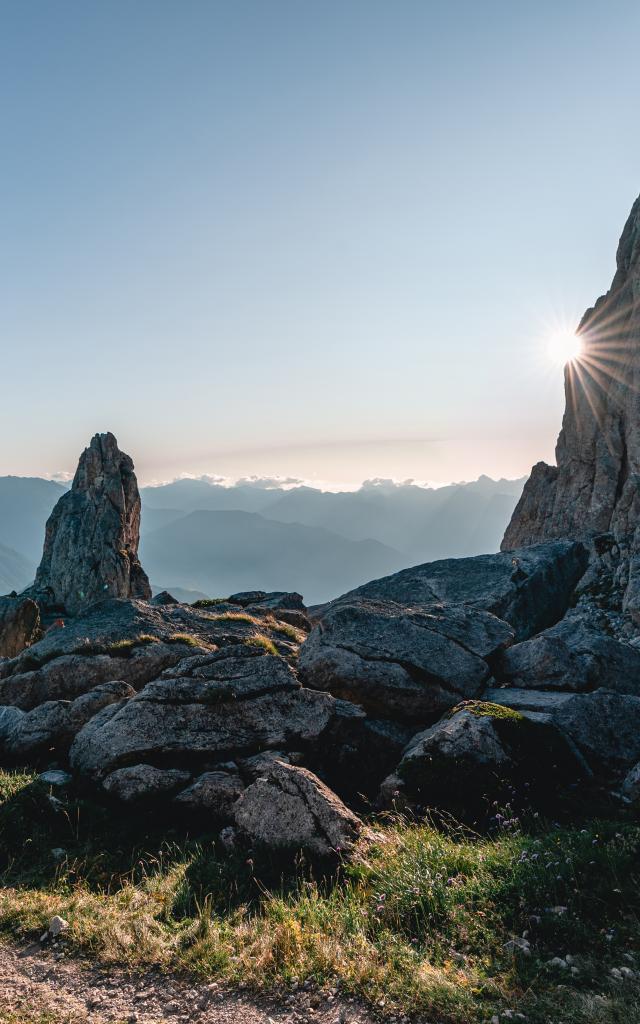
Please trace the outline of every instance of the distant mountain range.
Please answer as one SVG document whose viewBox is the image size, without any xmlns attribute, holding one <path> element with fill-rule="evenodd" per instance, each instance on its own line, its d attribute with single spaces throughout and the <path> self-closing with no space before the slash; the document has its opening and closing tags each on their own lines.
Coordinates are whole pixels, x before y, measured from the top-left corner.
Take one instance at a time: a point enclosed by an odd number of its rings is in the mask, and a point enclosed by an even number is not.
<svg viewBox="0 0 640 1024">
<path fill-rule="evenodd" d="M 246 588 L 299 590 L 310 604 L 322 602 L 371 579 L 426 560 L 496 551 L 526 479 L 494 481 L 484 475 L 479 480 L 435 489 L 380 480 L 369 481 L 353 492 L 326 492 L 307 486 L 278 487 L 271 481 L 243 481 L 231 487 L 201 479 L 184 479 L 140 490 L 143 501 L 141 559 L 156 589 L 172 589 L 184 597 L 221 596 Z M 4 477 L 0 479 L 0 593 L 22 588 L 29 582 L 41 557 L 45 520 L 65 488 L 62 484 L 38 478 Z"/>
</svg>

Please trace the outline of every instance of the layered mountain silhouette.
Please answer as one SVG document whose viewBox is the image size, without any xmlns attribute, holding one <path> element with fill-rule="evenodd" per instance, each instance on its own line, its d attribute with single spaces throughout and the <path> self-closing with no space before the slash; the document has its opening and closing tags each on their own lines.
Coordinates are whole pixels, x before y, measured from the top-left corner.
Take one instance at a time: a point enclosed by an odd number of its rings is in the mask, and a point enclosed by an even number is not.
<svg viewBox="0 0 640 1024">
<path fill-rule="evenodd" d="M 241 481 L 231 487 L 209 479 L 185 479 L 142 489 L 141 556 L 156 590 L 166 588 L 194 599 L 200 595 L 219 596 L 251 587 L 298 590 L 311 603 L 323 602 L 366 581 L 422 561 L 495 551 L 520 494 L 525 480 L 493 480 L 483 476 L 475 482 L 435 488 L 375 479 L 350 492 L 328 492 L 295 483 L 283 487 L 270 480 Z M 0 477 L 0 544 L 12 550 L 11 557 L 0 550 L 1 591 L 20 590 L 29 582 L 41 557 L 44 524 L 66 486 L 38 478 Z"/>
</svg>

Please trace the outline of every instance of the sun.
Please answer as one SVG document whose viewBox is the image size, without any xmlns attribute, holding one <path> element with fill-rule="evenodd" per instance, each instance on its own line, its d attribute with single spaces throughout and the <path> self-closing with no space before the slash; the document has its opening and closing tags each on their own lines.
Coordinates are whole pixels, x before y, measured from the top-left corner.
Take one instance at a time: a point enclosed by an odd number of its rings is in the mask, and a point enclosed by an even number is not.
<svg viewBox="0 0 640 1024">
<path fill-rule="evenodd" d="M 547 337 L 546 344 L 548 358 L 555 366 L 563 366 L 568 363 L 572 363 L 579 359 L 582 353 L 583 348 L 581 338 L 574 331 L 567 329 L 562 329 L 551 332 Z"/>
</svg>

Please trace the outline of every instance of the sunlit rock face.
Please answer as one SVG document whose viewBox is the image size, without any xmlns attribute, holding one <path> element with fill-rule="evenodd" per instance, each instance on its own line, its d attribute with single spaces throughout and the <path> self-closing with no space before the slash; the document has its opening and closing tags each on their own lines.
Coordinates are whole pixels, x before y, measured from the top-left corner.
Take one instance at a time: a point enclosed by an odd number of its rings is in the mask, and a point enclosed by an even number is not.
<svg viewBox="0 0 640 1024">
<path fill-rule="evenodd" d="M 636 617 L 640 611 L 639 566 L 635 564 L 640 550 L 640 197 L 634 204 L 622 234 L 617 251 L 617 268 L 610 290 L 586 312 L 579 327 L 583 353 L 565 367 L 566 408 L 556 450 L 556 468 L 539 462 L 534 468 L 503 538 L 503 551 L 559 537 L 586 538 L 606 533 L 613 535 L 622 556 L 617 579 L 624 591 L 624 608 Z"/>
<path fill-rule="evenodd" d="M 96 434 L 81 456 L 70 491 L 61 497 L 47 522 L 43 555 L 32 591 L 45 597 L 45 603 L 61 606 L 73 615 L 96 601 L 108 597 L 151 599 L 151 591 L 148 579 L 138 559 L 141 502 L 132 459 L 120 450 L 113 433 Z"/>
</svg>

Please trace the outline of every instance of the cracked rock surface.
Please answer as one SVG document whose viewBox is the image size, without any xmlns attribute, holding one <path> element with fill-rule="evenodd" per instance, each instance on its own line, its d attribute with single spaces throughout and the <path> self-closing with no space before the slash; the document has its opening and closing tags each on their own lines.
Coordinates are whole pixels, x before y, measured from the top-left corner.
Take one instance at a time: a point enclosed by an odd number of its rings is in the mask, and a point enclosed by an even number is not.
<svg viewBox="0 0 640 1024">
<path fill-rule="evenodd" d="M 299 667 L 303 680 L 309 685 L 362 705 L 370 713 L 388 718 L 419 720 L 450 707 L 464 697 L 476 696 L 491 674 L 486 659 L 513 641 L 513 630 L 504 622 L 485 611 L 458 606 L 407 607 L 388 601 L 359 600 L 352 603 L 338 603 L 328 611 L 300 650 Z"/>
</svg>

